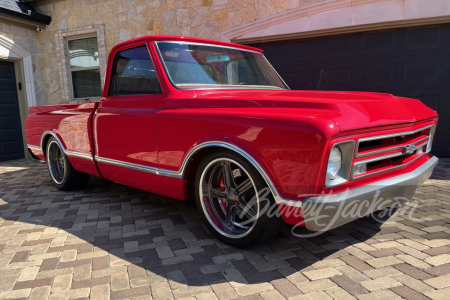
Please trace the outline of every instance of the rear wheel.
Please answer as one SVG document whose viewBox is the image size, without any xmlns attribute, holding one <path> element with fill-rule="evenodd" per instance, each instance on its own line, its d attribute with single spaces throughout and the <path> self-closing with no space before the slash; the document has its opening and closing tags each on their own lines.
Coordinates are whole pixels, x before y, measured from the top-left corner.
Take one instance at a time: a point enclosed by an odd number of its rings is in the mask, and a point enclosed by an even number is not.
<svg viewBox="0 0 450 300">
<path fill-rule="evenodd" d="M 56 187 L 60 190 L 65 191 L 86 186 L 89 179 L 89 175 L 84 173 L 79 172 L 74 169 L 71 164 L 57 140 L 52 136 L 47 143 L 47 149 L 46 153 L 47 163 L 51 179 Z"/>
<path fill-rule="evenodd" d="M 259 242 L 276 234 L 284 223 L 279 214 L 268 215 L 267 211 L 273 211 L 274 200 L 265 182 L 255 168 L 239 155 L 226 151 L 215 151 L 206 156 L 198 167 L 196 179 L 196 198 L 198 207 L 210 231 L 221 240 L 231 245 L 239 247 L 247 247 Z"/>
</svg>

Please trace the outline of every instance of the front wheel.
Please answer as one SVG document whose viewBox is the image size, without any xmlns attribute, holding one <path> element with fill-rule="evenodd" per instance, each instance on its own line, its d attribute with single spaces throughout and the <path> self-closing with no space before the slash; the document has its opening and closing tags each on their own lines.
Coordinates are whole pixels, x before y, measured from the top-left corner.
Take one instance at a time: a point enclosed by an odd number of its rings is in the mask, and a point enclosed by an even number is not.
<svg viewBox="0 0 450 300">
<path fill-rule="evenodd" d="M 196 199 L 198 208 L 211 232 L 221 240 L 233 246 L 246 247 L 256 244 L 276 234 L 284 223 L 279 214 L 272 212 L 269 216 L 269 211 L 279 211 L 265 182 L 255 168 L 239 155 L 226 151 L 219 150 L 208 154 L 201 162 L 197 171 L 196 180 Z"/>
<path fill-rule="evenodd" d="M 66 191 L 77 188 L 83 187 L 87 184 L 89 179 L 89 175 L 84 173 L 79 172 L 74 169 L 71 164 L 57 140 L 53 137 L 51 137 L 47 144 L 46 158 L 50 176 L 54 184 L 59 190 Z"/>
</svg>

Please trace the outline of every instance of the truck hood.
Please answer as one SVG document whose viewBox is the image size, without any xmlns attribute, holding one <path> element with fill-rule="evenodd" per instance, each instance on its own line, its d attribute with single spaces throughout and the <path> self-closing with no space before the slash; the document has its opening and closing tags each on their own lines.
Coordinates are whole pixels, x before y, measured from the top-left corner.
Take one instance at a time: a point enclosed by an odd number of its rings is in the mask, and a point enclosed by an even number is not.
<svg viewBox="0 0 450 300">
<path fill-rule="evenodd" d="M 291 109 L 293 114 L 297 113 L 319 115 L 333 120 L 343 130 L 349 130 L 396 124 L 408 123 L 437 117 L 437 113 L 418 100 L 393 96 L 389 94 L 365 92 L 310 91 L 276 90 L 234 90 L 197 90 L 191 98 L 191 107 L 270 107 L 277 111 L 283 110 L 284 115 L 286 113 L 285 109 Z"/>
</svg>

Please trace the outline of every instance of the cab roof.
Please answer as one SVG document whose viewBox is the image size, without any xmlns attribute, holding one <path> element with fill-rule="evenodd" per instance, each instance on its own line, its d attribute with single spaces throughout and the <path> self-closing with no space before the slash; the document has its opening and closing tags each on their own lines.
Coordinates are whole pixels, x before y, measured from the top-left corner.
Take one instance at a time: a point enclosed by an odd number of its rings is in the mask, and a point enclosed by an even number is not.
<svg viewBox="0 0 450 300">
<path fill-rule="evenodd" d="M 228 47 L 238 48 L 239 49 L 252 51 L 256 52 L 263 53 L 263 50 L 256 48 L 248 46 L 232 43 L 215 40 L 199 38 L 181 36 L 163 35 L 147 35 L 125 41 L 118 44 L 114 46 L 112 50 L 119 47 L 133 43 L 142 41 L 146 40 L 151 41 L 171 41 L 188 42 L 206 44 L 210 44 Z"/>
</svg>

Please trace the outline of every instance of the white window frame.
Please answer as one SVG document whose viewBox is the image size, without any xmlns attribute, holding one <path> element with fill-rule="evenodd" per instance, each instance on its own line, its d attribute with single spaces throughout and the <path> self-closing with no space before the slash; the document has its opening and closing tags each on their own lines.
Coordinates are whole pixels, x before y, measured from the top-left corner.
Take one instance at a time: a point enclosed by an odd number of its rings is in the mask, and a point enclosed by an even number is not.
<svg viewBox="0 0 450 300">
<path fill-rule="evenodd" d="M 67 52 L 68 62 L 69 76 L 68 76 L 70 87 L 69 86 L 70 99 L 75 102 L 79 102 L 87 100 L 86 99 L 86 97 L 80 98 L 75 98 L 74 91 L 73 79 L 72 73 L 74 69 L 77 71 L 92 70 L 96 70 L 96 69 L 100 70 L 100 53 L 99 56 L 99 66 L 91 67 L 76 68 L 72 68 L 70 64 L 69 49 L 69 41 L 89 38 L 93 38 L 93 37 L 97 38 L 97 50 L 98 48 L 98 38 L 96 35 L 90 34 L 86 34 L 88 35 L 83 35 L 65 38 L 66 46 L 65 44 L 65 49 Z M 101 97 L 101 90 L 99 96 L 91 97 L 87 98 L 92 101 L 99 101 Z M 101 87 L 102 89 L 102 84 Z"/>
<path fill-rule="evenodd" d="M 103 89 L 106 70 L 107 58 L 107 54 L 105 40 L 105 34 L 104 25 L 96 25 L 94 26 L 89 26 L 71 29 L 61 30 L 56 33 L 56 45 L 58 57 L 58 63 L 60 76 L 61 98 L 61 103 L 80 102 L 85 102 L 85 98 L 74 98 L 72 78 L 72 72 L 70 62 L 68 47 L 68 41 L 71 40 L 93 37 L 97 37 L 98 50 L 99 54 L 99 64 L 101 85 L 101 89 Z M 99 101 L 102 96 L 88 98 L 90 101 Z"/>
</svg>

